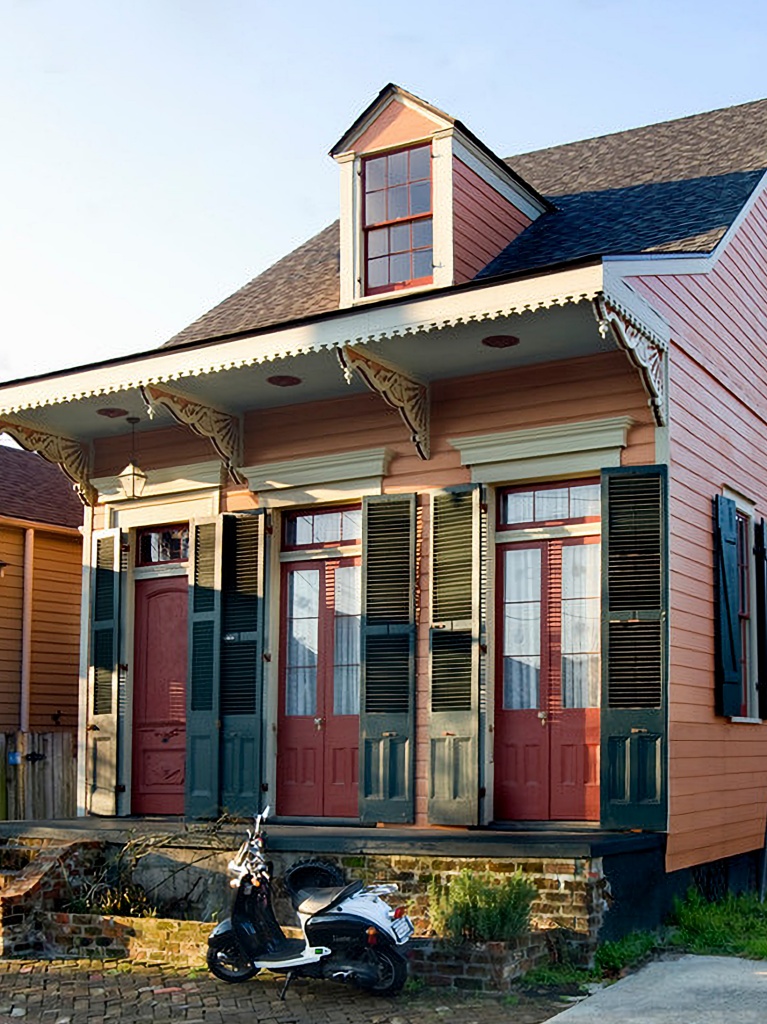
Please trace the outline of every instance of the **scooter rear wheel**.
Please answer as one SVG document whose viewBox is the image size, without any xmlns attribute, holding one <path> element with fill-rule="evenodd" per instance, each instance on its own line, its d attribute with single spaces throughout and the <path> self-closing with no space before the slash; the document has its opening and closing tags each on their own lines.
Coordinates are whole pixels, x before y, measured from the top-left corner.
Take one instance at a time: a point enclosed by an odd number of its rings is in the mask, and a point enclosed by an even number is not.
<svg viewBox="0 0 767 1024">
<path fill-rule="evenodd" d="M 259 973 L 260 968 L 254 966 L 242 951 L 233 937 L 225 946 L 216 948 L 208 946 L 207 955 L 207 965 L 212 974 L 219 979 L 229 983 L 237 983 L 247 981 Z"/>
<path fill-rule="evenodd" d="M 364 990 L 377 995 L 384 996 L 395 995 L 401 991 L 407 979 L 408 969 L 406 960 L 395 950 L 380 947 L 367 950 L 367 957 L 374 960 L 377 970 L 377 976 L 375 981 L 366 983 L 361 986 Z"/>
</svg>

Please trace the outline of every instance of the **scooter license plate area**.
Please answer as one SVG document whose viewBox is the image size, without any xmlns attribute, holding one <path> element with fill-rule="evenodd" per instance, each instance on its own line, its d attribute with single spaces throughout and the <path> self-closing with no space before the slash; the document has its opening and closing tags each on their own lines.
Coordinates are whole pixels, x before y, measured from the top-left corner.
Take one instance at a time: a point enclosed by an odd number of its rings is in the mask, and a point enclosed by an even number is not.
<svg viewBox="0 0 767 1024">
<path fill-rule="evenodd" d="M 414 925 L 409 917 L 405 916 L 395 919 L 392 923 L 392 929 L 397 939 L 398 943 L 402 944 L 406 942 L 414 932 Z"/>
</svg>

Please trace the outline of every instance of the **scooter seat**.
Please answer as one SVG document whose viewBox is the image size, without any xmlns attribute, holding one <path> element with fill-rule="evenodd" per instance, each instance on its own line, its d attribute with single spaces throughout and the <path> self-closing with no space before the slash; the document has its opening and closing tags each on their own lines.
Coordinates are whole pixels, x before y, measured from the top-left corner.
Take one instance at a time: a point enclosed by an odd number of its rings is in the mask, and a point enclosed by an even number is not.
<svg viewBox="0 0 767 1024">
<path fill-rule="evenodd" d="M 304 890 L 298 892 L 297 897 L 300 901 L 296 909 L 301 913 L 308 915 L 314 915 L 331 909 L 346 899 L 360 891 L 363 887 L 362 881 L 357 880 L 345 886 Z"/>
</svg>

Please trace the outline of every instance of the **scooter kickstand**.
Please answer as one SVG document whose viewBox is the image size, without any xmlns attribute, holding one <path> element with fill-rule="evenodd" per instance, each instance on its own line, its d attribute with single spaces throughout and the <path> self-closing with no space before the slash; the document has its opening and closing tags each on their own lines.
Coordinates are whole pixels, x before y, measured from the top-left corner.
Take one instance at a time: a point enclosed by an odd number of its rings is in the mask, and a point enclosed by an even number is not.
<svg viewBox="0 0 767 1024">
<path fill-rule="evenodd" d="M 293 970 L 288 970 L 286 978 L 284 985 L 283 985 L 279 994 L 279 1000 L 284 1001 L 289 987 L 293 979 Z"/>
</svg>

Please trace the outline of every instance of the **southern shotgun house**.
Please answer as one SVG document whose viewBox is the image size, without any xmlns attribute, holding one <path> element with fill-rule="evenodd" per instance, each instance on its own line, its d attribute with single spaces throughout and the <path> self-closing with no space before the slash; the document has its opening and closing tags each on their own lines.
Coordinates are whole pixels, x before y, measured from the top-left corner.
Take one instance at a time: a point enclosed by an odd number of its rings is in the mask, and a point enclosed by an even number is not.
<svg viewBox="0 0 767 1024">
<path fill-rule="evenodd" d="M 268 800 L 283 823 L 326 825 L 327 844 L 349 824 L 405 827 L 475 827 L 460 843 L 492 833 L 495 853 L 518 858 L 536 842 L 552 856 L 577 849 L 596 859 L 616 848 L 653 851 L 666 873 L 754 854 L 764 845 L 767 790 L 765 563 L 767 372 L 767 100 L 501 160 L 456 119 L 394 85 L 385 87 L 331 150 L 340 174 L 340 219 L 154 351 L 0 387 L 0 428 L 63 466 L 86 501 L 85 639 L 81 669 L 79 800 L 81 813 L 208 816 L 249 813 Z"/>
</svg>

